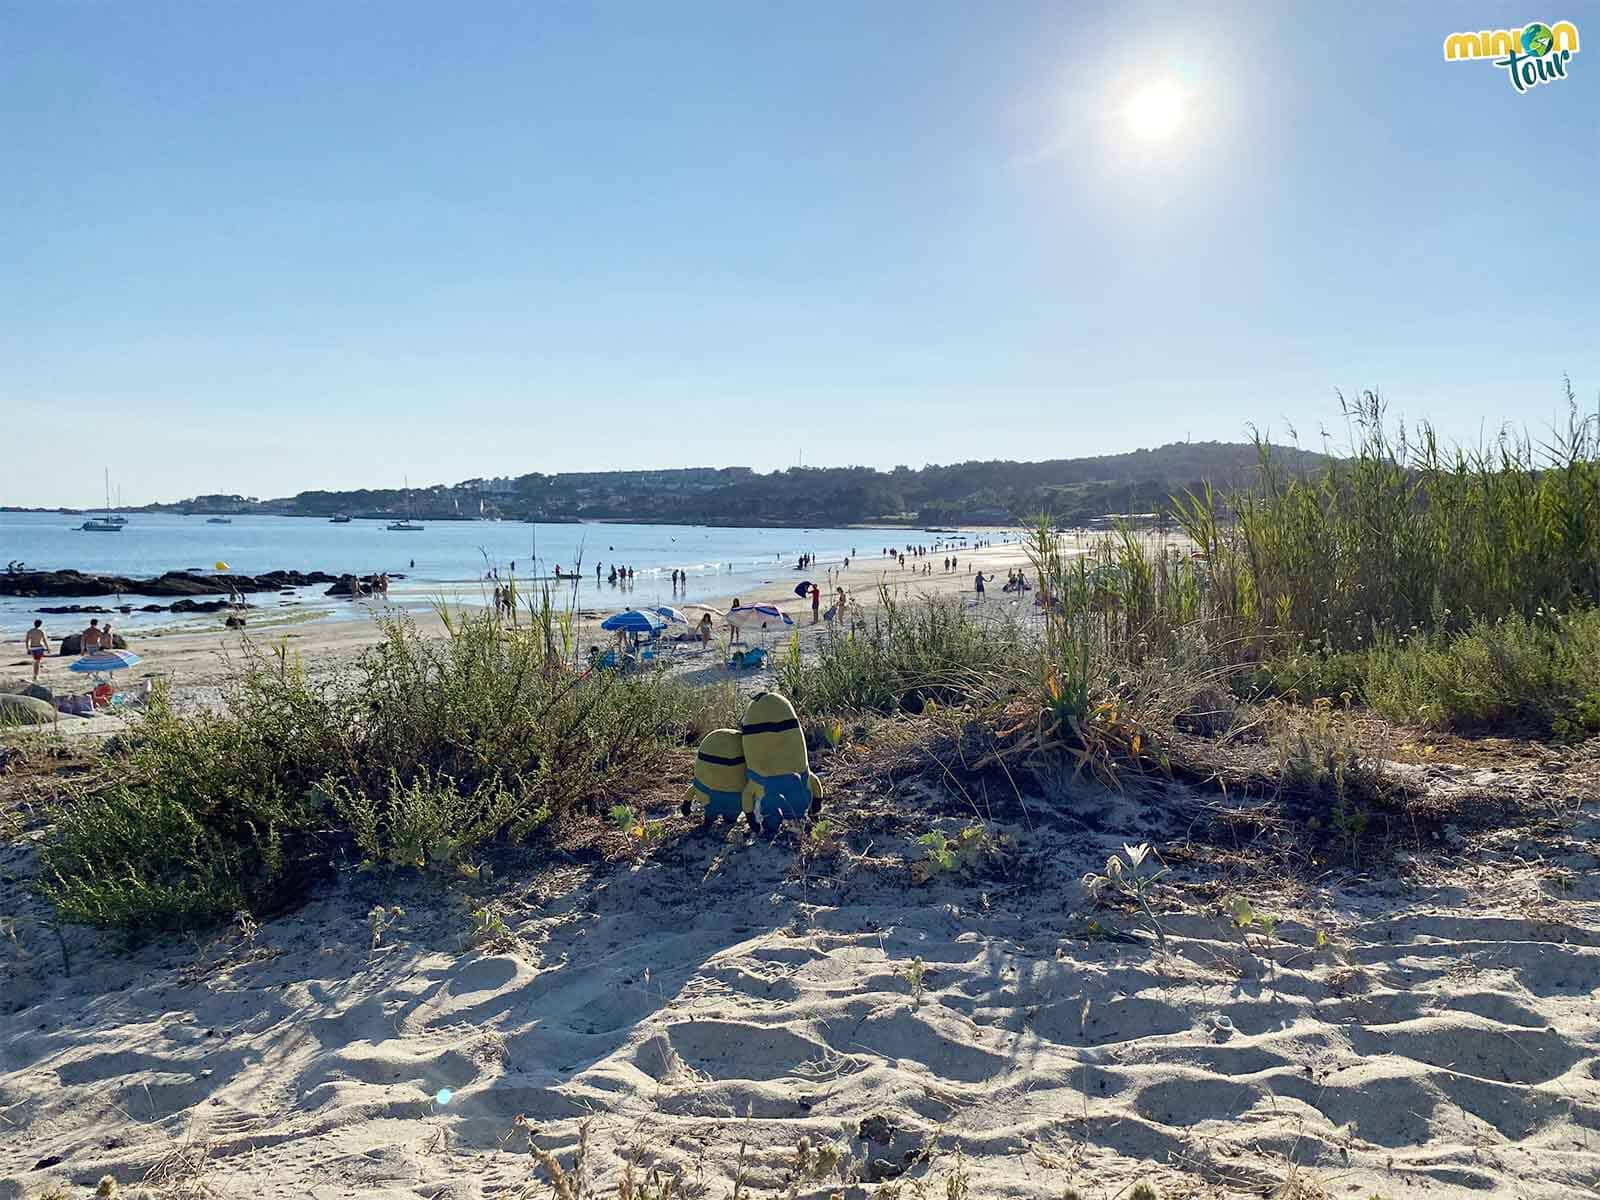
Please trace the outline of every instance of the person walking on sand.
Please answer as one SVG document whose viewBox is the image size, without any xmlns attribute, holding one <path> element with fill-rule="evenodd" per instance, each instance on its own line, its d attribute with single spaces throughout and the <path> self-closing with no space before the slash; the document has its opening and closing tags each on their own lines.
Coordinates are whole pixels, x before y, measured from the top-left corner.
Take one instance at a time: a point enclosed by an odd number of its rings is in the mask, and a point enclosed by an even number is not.
<svg viewBox="0 0 1600 1200">
<path fill-rule="evenodd" d="M 698 632 L 703 648 L 709 648 L 713 630 L 712 618 L 710 613 L 704 613 L 699 623 Z"/>
<path fill-rule="evenodd" d="M 36 619 L 32 628 L 25 634 L 25 645 L 29 656 L 32 660 L 33 673 L 32 678 L 37 681 L 41 669 L 42 661 L 49 649 L 49 639 L 42 627 L 42 620 Z"/>
<path fill-rule="evenodd" d="M 975 577 L 975 590 L 977 598 L 981 600 L 985 594 L 985 581 L 983 573 L 980 570 Z"/>
<path fill-rule="evenodd" d="M 821 594 L 820 589 L 817 585 L 813 584 L 810 590 L 810 594 L 812 613 L 812 624 L 817 624 L 820 618 L 820 602 Z"/>
</svg>

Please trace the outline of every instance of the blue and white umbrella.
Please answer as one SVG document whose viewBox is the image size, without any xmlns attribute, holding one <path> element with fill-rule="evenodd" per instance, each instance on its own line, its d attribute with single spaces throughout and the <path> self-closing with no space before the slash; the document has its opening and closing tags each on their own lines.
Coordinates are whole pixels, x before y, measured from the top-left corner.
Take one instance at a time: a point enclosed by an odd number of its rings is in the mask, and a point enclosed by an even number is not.
<svg viewBox="0 0 1600 1200">
<path fill-rule="evenodd" d="M 653 612 L 630 609 L 607 618 L 600 624 L 603 630 L 614 632 L 619 631 L 633 633 L 656 634 L 664 628 L 666 623 L 662 617 Z"/>
<path fill-rule="evenodd" d="M 658 605 L 652 607 L 648 610 L 658 615 L 668 622 L 672 623 L 689 624 L 689 619 L 683 612 L 669 605 Z"/>
<path fill-rule="evenodd" d="M 108 650 L 84 655 L 69 665 L 69 671 L 81 673 L 96 673 L 109 672 L 129 668 L 142 661 L 140 656 L 124 650 Z"/>
</svg>

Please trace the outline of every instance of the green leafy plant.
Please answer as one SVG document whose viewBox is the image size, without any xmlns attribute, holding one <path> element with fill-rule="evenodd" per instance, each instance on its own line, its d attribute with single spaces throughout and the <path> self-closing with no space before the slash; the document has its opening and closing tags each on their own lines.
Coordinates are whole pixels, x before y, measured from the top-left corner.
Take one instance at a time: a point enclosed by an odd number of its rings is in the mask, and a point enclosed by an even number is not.
<svg viewBox="0 0 1600 1200">
<path fill-rule="evenodd" d="M 371 950 L 379 949 L 385 935 L 404 917 L 404 910 L 397 906 L 385 906 L 376 904 L 369 912 L 368 917 Z"/>
<path fill-rule="evenodd" d="M 1109 857 L 1103 874 L 1090 873 L 1085 875 L 1082 882 L 1091 895 L 1099 897 L 1109 891 L 1132 900 L 1144 916 L 1156 938 L 1158 948 L 1164 953 L 1166 949 L 1165 932 L 1150 903 L 1151 892 L 1155 884 L 1169 872 L 1164 865 L 1146 867 L 1153 850 L 1147 842 L 1136 845 L 1123 845 L 1122 855 L 1114 854 Z"/>
<path fill-rule="evenodd" d="M 917 956 L 904 969 L 902 974 L 906 981 L 910 990 L 914 1005 L 921 1006 L 927 972 L 927 968 L 921 956 Z"/>
</svg>

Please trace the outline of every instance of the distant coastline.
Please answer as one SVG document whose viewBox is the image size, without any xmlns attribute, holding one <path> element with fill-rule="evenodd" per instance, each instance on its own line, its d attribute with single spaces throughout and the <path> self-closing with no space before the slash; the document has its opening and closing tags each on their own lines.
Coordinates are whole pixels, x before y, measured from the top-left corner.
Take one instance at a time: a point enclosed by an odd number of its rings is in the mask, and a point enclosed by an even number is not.
<svg viewBox="0 0 1600 1200">
<path fill-rule="evenodd" d="M 783 529 L 836 528 L 1002 528 L 1028 524 L 1041 514 L 1057 525 L 1085 525 L 1113 513 L 1171 512 L 1174 497 L 1210 487 L 1222 493 L 1255 481 L 1265 461 L 1283 475 L 1305 475 L 1324 468 L 1331 459 L 1319 453 L 1261 443 L 1177 443 L 1123 454 L 1033 462 L 977 461 L 884 471 L 866 467 L 798 467 L 761 474 L 747 467 L 578 472 L 473 479 L 419 488 L 317 490 L 271 499 L 224 493 L 200 495 L 171 503 L 116 506 L 114 511 L 134 517 L 143 513 L 201 517 L 262 515 L 327 520 L 339 513 L 361 521 L 469 522 L 481 519 L 553 525 L 601 523 Z M 98 508 L 8 506 L 0 511 L 78 516 Z"/>
</svg>

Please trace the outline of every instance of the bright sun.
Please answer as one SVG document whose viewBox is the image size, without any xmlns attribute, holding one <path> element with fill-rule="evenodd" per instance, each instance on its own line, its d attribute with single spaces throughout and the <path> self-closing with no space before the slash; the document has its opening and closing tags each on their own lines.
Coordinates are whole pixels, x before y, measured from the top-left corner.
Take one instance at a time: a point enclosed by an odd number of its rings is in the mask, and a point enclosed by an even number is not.
<svg viewBox="0 0 1600 1200">
<path fill-rule="evenodd" d="M 1184 120 L 1186 99 L 1181 88 L 1171 79 L 1163 79 L 1146 83 L 1133 93 L 1123 112 L 1128 130 L 1135 138 L 1148 143 L 1166 142 L 1178 129 Z"/>
</svg>

